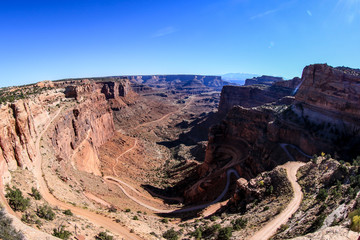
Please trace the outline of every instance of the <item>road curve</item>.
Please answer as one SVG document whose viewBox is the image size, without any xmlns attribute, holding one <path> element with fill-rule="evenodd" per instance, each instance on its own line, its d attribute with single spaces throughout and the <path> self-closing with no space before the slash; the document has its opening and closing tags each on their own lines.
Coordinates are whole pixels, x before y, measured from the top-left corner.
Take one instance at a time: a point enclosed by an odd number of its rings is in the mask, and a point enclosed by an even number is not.
<svg viewBox="0 0 360 240">
<path fill-rule="evenodd" d="M 41 139 L 48 129 L 51 124 L 57 117 L 61 113 L 62 108 L 60 108 L 54 117 L 47 124 L 44 129 L 38 137 L 36 143 L 36 147 L 37 159 L 35 163 L 34 174 L 37 181 L 39 187 L 39 191 L 46 202 L 47 202 L 51 205 L 53 205 L 63 209 L 69 209 L 75 214 L 86 218 L 93 223 L 101 226 L 107 229 L 116 234 L 120 235 L 126 239 L 135 240 L 140 240 L 141 238 L 135 234 L 130 232 L 127 228 L 118 223 L 115 222 L 108 218 L 90 211 L 80 208 L 74 206 L 70 204 L 65 203 L 57 199 L 50 193 L 46 183 L 42 175 L 42 166 L 41 168 L 42 161 L 42 157 L 40 149 L 40 143 Z"/>
<path fill-rule="evenodd" d="M 238 173 L 235 169 L 228 169 L 226 173 L 227 174 L 227 178 L 226 185 L 224 189 L 220 195 L 213 201 L 209 203 L 198 205 L 180 209 L 175 209 L 171 210 L 167 209 L 159 209 L 151 206 L 145 203 L 144 203 L 131 195 L 126 191 L 122 185 L 124 185 L 131 189 L 134 193 L 140 194 L 137 190 L 132 187 L 124 182 L 123 181 L 111 176 L 104 176 L 105 181 L 116 185 L 121 189 L 126 196 L 135 202 L 144 207 L 156 212 L 161 213 L 179 213 L 188 212 L 205 208 L 209 206 L 218 202 L 224 197 L 228 190 L 230 185 L 230 180 L 231 174 L 233 174 L 238 178 L 240 177 Z"/>
<path fill-rule="evenodd" d="M 288 162 L 280 167 L 286 169 L 288 178 L 294 191 L 294 197 L 283 211 L 272 220 L 268 223 L 262 228 L 254 235 L 249 240 L 264 240 L 268 239 L 275 234 L 277 230 L 282 224 L 286 223 L 293 213 L 295 213 L 299 207 L 301 203 L 303 194 L 300 186 L 297 182 L 296 175 L 298 169 L 306 163 L 299 162 Z"/>
</svg>

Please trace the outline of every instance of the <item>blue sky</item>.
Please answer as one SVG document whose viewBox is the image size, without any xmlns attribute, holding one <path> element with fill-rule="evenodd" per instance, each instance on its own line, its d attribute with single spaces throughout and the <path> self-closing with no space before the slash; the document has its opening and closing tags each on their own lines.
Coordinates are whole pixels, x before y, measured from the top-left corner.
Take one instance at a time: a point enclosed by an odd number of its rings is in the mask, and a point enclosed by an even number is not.
<svg viewBox="0 0 360 240">
<path fill-rule="evenodd" d="M 64 78 L 134 74 L 170 74 L 174 73 L 219 74 L 234 72 L 241 72 L 282 76 L 288 78 L 301 75 L 302 70 L 306 65 L 314 63 L 327 63 L 334 66 L 347 66 L 360 69 L 360 0 L 291 0 L 287 1 L 273 0 L 183 0 L 179 1 L 159 0 L 132 1 L 90 0 L 81 1 L 73 0 L 22 1 L 12 0 L 0 0 L 0 86 L 17 85 Z"/>
</svg>

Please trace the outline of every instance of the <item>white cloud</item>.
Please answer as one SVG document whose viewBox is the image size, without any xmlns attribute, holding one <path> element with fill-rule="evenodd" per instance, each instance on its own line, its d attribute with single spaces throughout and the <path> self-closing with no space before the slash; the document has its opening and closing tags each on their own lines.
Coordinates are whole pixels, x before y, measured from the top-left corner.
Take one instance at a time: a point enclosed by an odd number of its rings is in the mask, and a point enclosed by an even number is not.
<svg viewBox="0 0 360 240">
<path fill-rule="evenodd" d="M 153 34 L 152 37 L 155 38 L 162 37 L 176 32 L 179 31 L 172 26 L 168 26 L 170 27 L 167 27 L 160 29 Z"/>
<path fill-rule="evenodd" d="M 275 45 L 276 44 L 272 41 L 271 41 L 268 47 L 270 49 L 274 47 Z"/>
<path fill-rule="evenodd" d="M 347 16 L 348 23 L 350 24 L 354 21 L 355 17 L 355 15 L 353 14 L 351 14 Z"/>
<path fill-rule="evenodd" d="M 259 18 L 261 18 L 267 15 L 275 13 L 280 10 L 278 9 L 272 9 L 274 10 L 269 10 L 265 12 L 255 15 L 250 18 L 252 20 Z"/>
<path fill-rule="evenodd" d="M 309 16 L 312 16 L 312 12 L 309 10 L 306 11 Z"/>
<path fill-rule="evenodd" d="M 271 14 L 274 14 L 279 11 L 292 7 L 294 3 L 295 3 L 299 0 L 293 0 L 285 2 L 278 6 L 279 7 L 271 10 L 269 10 L 264 12 L 250 17 L 250 20 L 252 20 L 264 17 Z"/>
</svg>

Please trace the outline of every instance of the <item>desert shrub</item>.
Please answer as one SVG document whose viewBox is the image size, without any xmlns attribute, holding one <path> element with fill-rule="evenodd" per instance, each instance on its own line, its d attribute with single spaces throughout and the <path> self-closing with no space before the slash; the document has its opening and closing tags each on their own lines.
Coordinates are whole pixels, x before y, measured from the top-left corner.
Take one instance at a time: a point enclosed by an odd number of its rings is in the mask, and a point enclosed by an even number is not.
<svg viewBox="0 0 360 240">
<path fill-rule="evenodd" d="M 273 194 L 274 189 L 273 185 L 270 185 L 266 190 L 267 195 L 269 195 Z"/>
<path fill-rule="evenodd" d="M 220 240 L 229 240 L 231 238 L 233 229 L 231 228 L 233 227 L 223 227 L 225 228 L 220 228 L 219 231 L 217 239 Z"/>
<path fill-rule="evenodd" d="M 324 214 L 322 214 L 318 216 L 310 227 L 308 228 L 307 233 L 312 233 L 316 231 L 322 226 L 324 221 L 326 217 L 326 215 Z"/>
<path fill-rule="evenodd" d="M 52 221 L 50 220 L 53 220 L 55 218 L 55 214 L 51 207 L 47 205 L 43 205 L 43 206 L 38 207 L 36 211 L 37 216 L 44 219 Z"/>
<path fill-rule="evenodd" d="M 134 215 L 133 220 L 139 220 L 137 216 L 135 216 Z"/>
<path fill-rule="evenodd" d="M 105 232 L 101 232 L 97 235 L 96 235 L 95 239 L 98 240 L 113 240 L 113 236 L 109 235 Z"/>
<path fill-rule="evenodd" d="M 12 225 L 12 219 L 8 218 L 5 214 L 4 209 L 1 208 L 0 211 L 0 239 L 13 240 L 21 240 L 25 239 L 22 233 L 14 229 L 14 228 Z"/>
<path fill-rule="evenodd" d="M 160 220 L 162 221 L 160 222 L 164 223 L 168 223 L 168 219 L 166 218 L 164 218 Z"/>
<path fill-rule="evenodd" d="M 360 216 L 358 215 L 356 215 L 352 217 L 351 220 L 351 225 L 350 227 L 352 231 L 360 232 Z"/>
<path fill-rule="evenodd" d="M 263 210 L 265 211 L 269 210 L 269 206 L 265 206 Z"/>
<path fill-rule="evenodd" d="M 53 233 L 52 235 L 61 239 L 65 239 L 65 240 L 69 239 L 70 235 L 71 237 L 71 232 L 67 231 L 63 225 L 59 226 L 61 227 L 55 228 L 53 229 Z"/>
<path fill-rule="evenodd" d="M 110 212 L 117 212 L 117 210 L 115 206 L 111 205 L 108 210 Z M 129 210 L 130 210 L 130 209 L 129 208 Z"/>
<path fill-rule="evenodd" d="M 71 210 L 70 209 L 66 209 L 68 210 L 63 211 L 63 215 L 64 214 L 68 216 L 73 216 L 73 214 Z"/>
<path fill-rule="evenodd" d="M 317 199 L 321 201 L 325 201 L 328 196 L 327 190 L 325 189 L 320 189 L 318 194 L 316 198 Z"/>
<path fill-rule="evenodd" d="M 218 217 L 214 215 L 210 217 L 210 218 L 211 221 L 215 221 L 219 218 Z"/>
<path fill-rule="evenodd" d="M 279 230 L 279 232 L 283 232 L 289 228 L 289 225 L 285 224 L 282 224 L 279 228 L 278 232 Z"/>
<path fill-rule="evenodd" d="M 40 193 L 36 188 L 32 187 L 31 192 L 32 190 L 32 194 L 31 194 L 34 198 L 36 200 L 40 200 L 41 198 L 41 194 Z"/>
<path fill-rule="evenodd" d="M 191 233 L 191 237 L 192 236 L 197 240 L 203 239 L 202 238 L 202 229 L 200 228 L 196 228 L 196 230 L 195 231 Z"/>
<path fill-rule="evenodd" d="M 163 237 L 168 240 L 177 240 L 179 239 L 179 235 L 177 231 L 175 231 L 172 227 L 171 229 L 166 231 L 166 232 L 163 233 Z"/>
<path fill-rule="evenodd" d="M 124 210 L 126 211 L 124 212 L 130 212 L 132 211 L 128 208 Z"/>
<path fill-rule="evenodd" d="M 35 215 L 27 212 L 23 214 L 21 218 L 21 222 L 22 221 L 26 223 L 31 224 L 35 223 L 36 219 L 36 215 Z"/>
<path fill-rule="evenodd" d="M 202 234 L 204 238 L 207 238 L 211 236 L 214 236 L 218 231 L 221 227 L 221 225 L 219 224 L 215 224 L 211 226 L 206 226 Z"/>
<path fill-rule="evenodd" d="M 30 199 L 28 198 L 24 198 L 21 191 L 18 188 L 14 187 L 13 188 L 7 187 L 6 192 L 7 192 L 5 196 L 8 200 L 10 207 L 15 211 L 24 211 L 29 207 L 30 203 Z"/>
<path fill-rule="evenodd" d="M 246 226 L 248 221 L 246 220 L 248 219 L 240 218 L 242 217 L 238 218 L 233 222 L 233 229 L 237 231 L 241 229 L 244 229 Z"/>
</svg>

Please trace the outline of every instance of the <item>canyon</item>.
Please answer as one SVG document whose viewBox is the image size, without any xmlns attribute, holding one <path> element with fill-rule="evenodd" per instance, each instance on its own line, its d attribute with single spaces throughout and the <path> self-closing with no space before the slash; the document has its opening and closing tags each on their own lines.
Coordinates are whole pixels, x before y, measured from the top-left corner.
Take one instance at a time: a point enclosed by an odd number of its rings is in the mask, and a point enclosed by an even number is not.
<svg viewBox="0 0 360 240">
<path fill-rule="evenodd" d="M 37 239 L 48 239 L 54 228 L 61 226 L 67 227 L 75 239 L 92 239 L 105 229 L 117 239 L 159 239 L 172 231 L 183 238 L 193 239 L 196 229 L 202 229 L 203 238 L 215 239 L 230 225 L 234 230 L 240 214 L 248 223 L 233 233 L 233 239 L 249 239 L 265 224 L 275 229 L 267 238 L 272 236 L 281 239 L 300 236 L 313 232 L 314 219 L 304 211 L 310 195 L 316 196 L 320 188 L 335 189 L 334 181 L 343 183 L 344 201 L 330 199 L 334 209 L 345 203 L 347 214 L 357 208 L 356 199 L 350 199 L 346 192 L 351 181 L 340 171 L 347 171 L 357 177 L 357 166 L 351 166 L 352 160 L 359 156 L 360 132 L 359 116 L 360 70 L 341 67 L 333 68 L 323 63 L 305 67 L 301 78 L 286 80 L 277 77 L 263 76 L 247 80 L 245 86 L 230 86 L 218 76 L 182 75 L 115 76 L 99 78 L 67 79 L 24 86 L 8 90 L 17 100 L 0 105 L 0 169 L 1 201 L 8 213 L 22 219 L 22 214 L 37 212 L 38 205 L 49 204 L 58 216 L 53 222 L 27 223 L 34 228 L 34 233 L 28 232 L 28 226 L 18 220 L 14 220 L 15 228 L 23 231 L 27 239 L 35 239 L 38 230 L 46 233 Z M 38 189 L 43 198 L 32 203 L 26 213 L 13 212 L 6 199 L 7 185 L 19 188 L 22 192 L 31 193 L 32 188 Z M 315 180 L 309 174 L 315 175 L 324 169 L 323 165 L 328 165 L 328 179 Z M 339 228 L 334 234 L 340 234 L 348 224 L 345 214 L 337 219 Z M 348 162 L 347 166 L 324 156 L 323 152 Z M 289 203 L 292 209 L 286 217 L 280 214 Z M 303 219 L 307 230 L 296 225 L 296 219 Z M 276 231 L 282 224 L 288 224 L 288 230 Z M 294 160 L 296 167 L 290 168 L 285 164 Z M 71 217 L 62 213 L 67 209 L 75 214 Z M 320 211 L 318 206 L 306 211 Z M 303 169 L 316 169 L 316 174 Z M 280 219 L 279 224 L 273 225 L 275 219 Z M 210 224 L 219 228 L 211 230 Z M 296 176 L 299 183 L 295 190 Z M 309 194 L 302 198 L 302 191 Z M 330 208 L 322 211 L 330 214 Z M 316 154 L 321 157 L 310 157 Z"/>
</svg>

